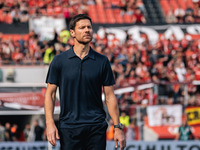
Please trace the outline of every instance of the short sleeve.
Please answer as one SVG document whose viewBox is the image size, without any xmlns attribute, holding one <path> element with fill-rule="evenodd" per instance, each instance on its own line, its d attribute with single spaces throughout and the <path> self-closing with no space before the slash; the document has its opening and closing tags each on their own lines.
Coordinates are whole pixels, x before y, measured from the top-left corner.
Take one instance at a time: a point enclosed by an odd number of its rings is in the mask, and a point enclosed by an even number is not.
<svg viewBox="0 0 200 150">
<path fill-rule="evenodd" d="M 103 80 L 103 86 L 108 86 L 116 84 L 115 83 L 114 77 L 113 74 L 109 60 L 106 58 L 105 67 L 104 66 Z"/>
<path fill-rule="evenodd" d="M 56 64 L 59 63 L 55 60 L 57 60 L 55 56 L 51 63 L 49 67 L 46 79 L 46 83 L 49 83 L 54 84 L 58 86 L 59 86 L 59 73 L 60 75 L 59 66 Z"/>
</svg>

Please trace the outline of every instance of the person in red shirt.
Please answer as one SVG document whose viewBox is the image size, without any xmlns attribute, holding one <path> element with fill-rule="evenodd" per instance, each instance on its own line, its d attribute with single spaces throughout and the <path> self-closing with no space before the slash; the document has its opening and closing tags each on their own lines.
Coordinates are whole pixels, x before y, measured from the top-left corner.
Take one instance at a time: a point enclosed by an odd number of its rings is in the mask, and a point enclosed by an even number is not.
<svg viewBox="0 0 200 150">
<path fill-rule="evenodd" d="M 144 16 L 139 8 L 136 8 L 135 12 L 133 16 L 133 22 L 136 23 L 141 23 L 145 24 L 146 22 L 146 20 Z"/>
<path fill-rule="evenodd" d="M 195 80 L 200 80 L 200 64 L 198 63 L 196 67 L 195 69 L 194 67 L 195 75 Z"/>
<path fill-rule="evenodd" d="M 187 84 L 188 93 L 189 95 L 193 95 L 196 91 L 196 85 L 193 85 L 192 82 L 193 81 L 195 77 L 194 72 L 192 69 L 188 68 L 185 75 L 185 82 L 189 84 Z"/>
<path fill-rule="evenodd" d="M 20 51 L 20 49 L 18 46 L 12 54 L 12 60 L 17 63 L 21 62 L 22 61 L 24 56 L 23 55 Z"/>
</svg>

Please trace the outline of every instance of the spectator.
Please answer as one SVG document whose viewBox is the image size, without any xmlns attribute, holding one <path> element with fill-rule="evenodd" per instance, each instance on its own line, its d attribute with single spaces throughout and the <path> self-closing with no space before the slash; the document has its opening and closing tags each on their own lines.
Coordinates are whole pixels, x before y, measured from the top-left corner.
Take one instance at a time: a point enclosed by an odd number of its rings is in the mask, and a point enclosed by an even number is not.
<svg viewBox="0 0 200 150">
<path fill-rule="evenodd" d="M 31 131 L 30 124 L 26 124 L 25 128 L 23 132 L 24 132 L 24 135 L 25 141 L 30 141 L 30 137 Z"/>
<path fill-rule="evenodd" d="M 195 80 L 200 80 L 200 64 L 198 63 L 194 70 L 195 70 Z"/>
<path fill-rule="evenodd" d="M 126 127 L 128 127 L 130 123 L 130 119 L 126 112 L 124 111 L 122 111 L 120 117 L 120 122 Z"/>
<path fill-rule="evenodd" d="M 198 9 L 198 10 L 194 17 L 195 18 L 195 22 L 198 23 L 200 23 L 200 9 Z"/>
<path fill-rule="evenodd" d="M 185 14 L 185 10 L 184 9 L 180 7 L 180 5 L 177 6 L 179 7 L 175 9 L 174 14 L 177 19 L 177 22 L 175 23 L 183 23 L 184 22 L 183 18 Z"/>
<path fill-rule="evenodd" d="M 133 22 L 136 23 L 140 23 L 145 24 L 146 22 L 146 20 L 142 12 L 141 12 L 140 8 L 136 8 L 136 9 L 133 15 Z"/>
<path fill-rule="evenodd" d="M 145 10 L 145 8 L 144 4 L 142 0 L 136 0 L 136 7 L 138 7 L 141 11 L 143 14 Z"/>
<path fill-rule="evenodd" d="M 20 17 L 19 10 L 16 6 L 16 8 L 12 10 L 11 14 L 13 21 L 14 24 L 18 24 L 20 21 Z"/>
<path fill-rule="evenodd" d="M 11 128 L 12 140 L 13 141 L 18 141 L 20 137 L 20 133 L 18 129 L 18 125 L 17 124 L 13 124 Z"/>
<path fill-rule="evenodd" d="M 17 46 L 14 52 L 13 52 L 11 57 L 13 61 L 17 64 L 22 62 L 24 55 L 23 57 L 23 53 L 20 52 L 20 48 L 18 47 Z"/>
<path fill-rule="evenodd" d="M 136 135 L 135 132 L 135 121 L 133 120 L 131 120 L 129 126 L 127 127 L 126 134 L 126 139 L 127 141 L 131 141 L 135 140 Z"/>
<path fill-rule="evenodd" d="M 177 22 L 177 18 L 176 17 L 173 13 L 173 11 L 174 10 L 170 9 L 165 17 L 166 22 L 169 23 L 176 23 Z"/>
<path fill-rule="evenodd" d="M 20 52 L 24 52 L 25 44 L 25 40 L 24 40 L 22 35 L 20 35 L 20 37 L 18 41 L 17 41 L 19 44 L 20 48 Z"/>
<path fill-rule="evenodd" d="M 186 141 L 195 139 L 191 126 L 188 125 L 187 120 L 188 119 L 183 119 L 182 125 L 179 127 L 178 132 L 175 139 L 176 140 Z"/>
<path fill-rule="evenodd" d="M 195 79 L 196 80 L 198 80 L 199 82 L 200 78 L 200 64 L 199 62 L 196 66 L 195 68 L 194 66 Z M 197 91 L 200 91 L 200 85 L 197 85 Z"/>
<path fill-rule="evenodd" d="M 68 30 L 69 28 L 69 23 L 71 19 L 71 9 L 69 4 L 65 3 L 64 2 L 63 9 L 63 13 L 67 27 Z"/>
<path fill-rule="evenodd" d="M 127 53 L 127 49 L 124 47 L 123 49 L 122 47 L 121 53 L 118 55 L 117 60 L 118 63 L 123 65 L 124 67 L 128 61 Z"/>
<path fill-rule="evenodd" d="M 184 75 L 185 77 L 186 71 L 185 66 L 181 59 L 178 59 L 175 64 L 175 65 L 174 69 L 177 75 L 178 81 L 180 82 L 184 82 L 185 80 Z"/>
<path fill-rule="evenodd" d="M 53 58 L 55 55 L 55 50 L 54 45 L 49 44 L 47 50 L 46 48 L 45 53 L 43 59 L 44 64 L 50 64 L 50 63 L 53 59 Z"/>
<path fill-rule="evenodd" d="M 65 47 L 70 37 L 70 32 L 68 30 L 64 29 L 60 32 L 59 39 L 59 40 L 63 45 L 63 47 Z"/>
<path fill-rule="evenodd" d="M 196 92 L 195 95 L 195 106 L 198 106 L 199 108 L 200 104 L 200 92 Z"/>
<path fill-rule="evenodd" d="M 5 141 L 12 141 L 12 135 L 11 130 L 11 126 L 9 122 L 8 121 L 5 125 Z"/>
<path fill-rule="evenodd" d="M 185 12 L 184 21 L 186 23 L 194 23 L 195 21 L 194 15 L 194 11 L 189 5 Z"/>
<path fill-rule="evenodd" d="M 43 141 L 44 128 L 43 128 L 39 125 L 39 121 L 37 120 L 35 120 L 34 123 L 34 129 L 35 137 L 35 141 Z"/>
<path fill-rule="evenodd" d="M 134 8 L 133 5 L 127 5 L 125 9 L 125 14 L 130 15 L 128 16 L 133 16 L 134 12 Z"/>
<path fill-rule="evenodd" d="M 0 122 L 0 142 L 4 141 L 5 139 L 5 128 Z"/>
</svg>

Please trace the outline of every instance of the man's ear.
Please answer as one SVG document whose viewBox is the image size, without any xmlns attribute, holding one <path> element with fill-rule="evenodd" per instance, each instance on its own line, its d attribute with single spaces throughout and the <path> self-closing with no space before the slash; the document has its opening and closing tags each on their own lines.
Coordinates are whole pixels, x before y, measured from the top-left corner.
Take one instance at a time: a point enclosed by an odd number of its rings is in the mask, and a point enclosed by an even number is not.
<svg viewBox="0 0 200 150">
<path fill-rule="evenodd" d="M 75 37 L 75 33 L 74 30 L 70 30 L 70 33 L 73 38 Z"/>
</svg>

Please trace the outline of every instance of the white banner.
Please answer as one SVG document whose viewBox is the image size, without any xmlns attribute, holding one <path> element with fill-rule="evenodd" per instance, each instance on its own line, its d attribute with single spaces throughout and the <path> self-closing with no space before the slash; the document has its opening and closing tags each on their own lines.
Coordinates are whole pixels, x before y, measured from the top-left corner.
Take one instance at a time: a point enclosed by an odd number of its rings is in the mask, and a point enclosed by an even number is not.
<svg viewBox="0 0 200 150">
<path fill-rule="evenodd" d="M 147 109 L 148 121 L 150 126 L 155 126 L 172 125 L 181 125 L 182 113 L 182 105 L 159 105 L 155 106 L 148 106 Z"/>
<path fill-rule="evenodd" d="M 34 31 L 39 35 L 40 40 L 52 40 L 54 37 L 54 31 L 56 30 L 57 33 L 60 33 L 61 30 L 66 29 L 66 25 L 65 20 L 64 18 L 55 18 L 51 16 L 52 17 L 41 16 L 43 17 L 35 17 L 30 19 L 29 24 L 29 31 L 33 30 Z"/>
<path fill-rule="evenodd" d="M 165 25 L 153 26 L 149 26 L 139 25 L 141 26 L 136 25 L 130 26 L 118 27 L 114 27 L 100 28 L 97 32 L 97 33 L 102 39 L 105 35 L 105 30 L 107 34 L 108 33 L 114 33 L 112 34 L 108 34 L 108 39 L 111 40 L 114 38 L 113 34 L 115 34 L 117 38 L 121 40 L 123 43 L 126 39 L 126 30 L 132 37 L 133 41 L 136 41 L 137 43 L 141 43 L 145 40 L 144 39 L 141 35 L 141 33 L 142 33 L 146 34 L 149 40 L 150 44 L 154 45 L 155 44 L 156 44 L 159 39 L 160 33 L 167 39 L 173 38 L 174 35 L 178 41 L 182 40 L 187 34 L 186 38 L 189 40 L 190 40 L 196 37 L 197 38 L 199 38 L 200 34 L 200 24 L 194 24 L 196 25 L 190 24 L 192 25 Z"/>
</svg>

